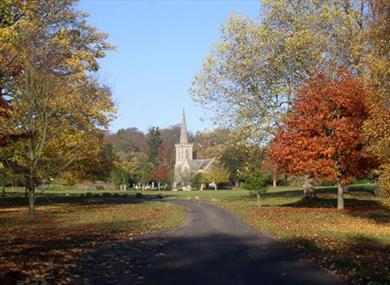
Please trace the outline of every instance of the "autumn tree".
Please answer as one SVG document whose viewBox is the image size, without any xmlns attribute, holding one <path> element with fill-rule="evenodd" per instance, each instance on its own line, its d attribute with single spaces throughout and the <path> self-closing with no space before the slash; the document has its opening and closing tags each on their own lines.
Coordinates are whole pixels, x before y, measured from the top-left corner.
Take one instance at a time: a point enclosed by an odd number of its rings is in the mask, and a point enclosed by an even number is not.
<svg viewBox="0 0 390 285">
<path fill-rule="evenodd" d="M 372 51 L 367 57 L 369 72 L 368 84 L 373 91 L 370 102 L 369 117 L 364 126 L 364 132 L 367 143 L 367 150 L 379 158 L 381 165 L 381 173 L 378 183 L 378 189 L 380 194 L 390 196 L 390 83 L 390 22 L 390 2 L 382 0 L 372 0 L 373 16 L 370 25 L 370 30 L 368 34 L 368 38 L 372 47 Z"/>
<path fill-rule="evenodd" d="M 21 70 L 19 64 L 13 62 L 15 51 L 12 46 L 15 33 L 15 25 L 23 15 L 23 1 L 19 0 L 8 0 L 0 3 L 0 125 L 2 126 L 6 125 L 6 119 L 11 115 L 12 108 L 9 96 L 11 95 L 10 91 L 7 87 L 16 75 L 20 74 Z M 0 147 L 4 147 L 8 141 L 17 139 L 18 135 L 14 133 L 12 129 L 8 128 L 0 128 Z"/>
<path fill-rule="evenodd" d="M 168 181 L 169 177 L 169 168 L 166 166 L 158 166 L 160 167 L 156 167 L 151 171 L 150 178 L 150 179 L 157 182 L 158 188 L 160 192 L 161 189 L 161 183 L 164 182 Z"/>
<path fill-rule="evenodd" d="M 175 145 L 179 142 L 180 136 L 180 125 L 175 125 L 170 127 L 162 129 L 161 130 L 161 139 L 162 141 L 160 145 L 159 154 L 161 162 L 162 165 L 166 165 L 169 169 L 173 169 L 175 164 L 175 154 L 176 156 Z"/>
<path fill-rule="evenodd" d="M 231 133 L 228 129 L 217 128 L 212 130 L 208 131 L 197 132 L 194 137 L 194 151 L 196 158 L 203 159 L 207 159 L 212 157 L 216 157 L 220 150 L 222 145 L 228 140 Z"/>
<path fill-rule="evenodd" d="M 220 165 L 214 162 L 212 166 L 211 164 L 211 167 L 201 174 L 201 177 L 200 182 L 203 184 L 208 184 L 213 183 L 214 185 L 214 189 L 217 190 L 218 188 L 218 184 L 227 183 L 229 182 L 229 172 L 224 168 Z"/>
<path fill-rule="evenodd" d="M 341 1 L 337 0 L 325 1 L 295 0 L 291 1 L 283 0 L 262 1 L 262 9 L 261 21 L 250 19 L 244 16 L 232 15 L 222 29 L 221 38 L 205 60 L 201 71 L 195 78 L 190 91 L 194 101 L 209 108 L 210 118 L 216 125 L 233 129 L 240 132 L 244 138 L 248 137 L 260 143 L 269 141 L 275 134 L 282 120 L 295 98 L 297 88 L 308 78 L 319 70 L 329 71 L 338 66 L 348 67 L 358 73 L 363 71 L 363 55 L 368 44 L 364 44 L 364 36 L 367 29 L 367 18 L 370 13 L 365 0 L 357 1 Z"/>
<path fill-rule="evenodd" d="M 368 116 L 367 98 L 371 95 L 360 79 L 354 78 L 347 72 L 338 72 L 333 78 L 322 73 L 310 79 L 304 86 L 299 89 L 298 95 L 292 109 L 285 118 L 283 127 L 279 131 L 271 145 L 269 152 L 276 166 L 289 174 L 329 179 L 337 182 L 338 199 L 337 208 L 344 209 L 343 191 L 345 186 L 349 183 L 352 177 L 357 177 L 367 172 L 375 164 L 375 159 L 364 150 L 364 141 L 360 130 Z"/>
<path fill-rule="evenodd" d="M 147 137 L 143 132 L 138 129 L 133 127 L 134 128 L 119 129 L 116 133 L 112 133 L 106 134 L 105 138 L 105 142 L 113 146 L 113 151 L 120 159 L 124 160 L 129 159 L 136 153 L 147 153 Z"/>
<path fill-rule="evenodd" d="M 250 141 L 243 140 L 239 133 L 232 132 L 227 129 L 215 129 L 215 130 L 196 133 L 194 140 L 195 144 L 194 146 L 196 154 L 198 158 L 215 158 L 229 173 L 230 179 L 238 188 L 240 183 L 249 171 L 260 168 L 263 157 L 263 150 L 255 144 L 248 142 Z"/>
<path fill-rule="evenodd" d="M 128 185 L 129 183 L 131 172 L 134 171 L 134 167 L 131 163 L 130 161 L 115 161 L 113 166 L 114 166 L 112 171 L 111 172 L 111 181 L 116 185 L 118 185 L 120 190 L 127 190 Z"/>
<path fill-rule="evenodd" d="M 1 158 L 24 175 L 29 195 L 29 213 L 33 214 L 35 210 L 35 188 L 38 182 L 44 178 L 60 173 L 73 165 L 80 159 L 97 155 L 101 149 L 100 136 L 106 127 L 114 110 L 110 90 L 97 82 L 90 74 L 99 69 L 98 58 L 104 57 L 105 51 L 110 48 L 106 41 L 106 35 L 87 25 L 85 15 L 75 10 L 72 0 L 51 1 L 23 1 L 22 6 L 14 5 L 17 1 L 6 1 L 5 5 L 12 10 L 21 9 L 20 16 L 14 24 L 1 28 L 0 37 L 1 61 L 5 60 L 3 52 L 7 51 L 12 60 L 10 70 L 2 70 L 2 92 L 6 92 L 12 107 L 13 112 L 1 128 L 7 128 L 16 133 L 28 134 L 27 139 L 9 145 L 7 153 L 12 155 Z"/>
</svg>

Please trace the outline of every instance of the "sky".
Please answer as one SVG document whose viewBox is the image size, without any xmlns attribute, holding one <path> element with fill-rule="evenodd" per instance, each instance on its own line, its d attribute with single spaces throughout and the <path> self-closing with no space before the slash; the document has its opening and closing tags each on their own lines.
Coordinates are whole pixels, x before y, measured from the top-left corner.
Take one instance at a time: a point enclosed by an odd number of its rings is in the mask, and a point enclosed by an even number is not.
<svg viewBox="0 0 390 285">
<path fill-rule="evenodd" d="M 98 75 L 101 82 L 111 87 L 114 101 L 118 108 L 117 118 L 111 123 L 110 130 L 114 132 L 121 128 L 136 127 L 143 131 L 147 131 L 149 127 L 156 126 L 163 128 L 181 123 L 182 108 L 186 111 L 188 129 L 193 132 L 201 131 L 213 128 L 208 120 L 204 120 L 206 110 L 194 103 L 188 92 L 195 75 L 200 71 L 203 61 L 220 37 L 220 30 L 229 15 L 233 13 L 246 15 L 254 19 L 259 13 L 259 1 L 225 1 L 221 0 L 197 1 L 159 1 L 109 0 L 79 0 L 78 9 L 89 13 L 88 22 L 100 30 L 109 34 L 108 41 L 116 47 L 115 51 L 108 52 L 106 58 L 101 60 L 101 69 Z"/>
</svg>

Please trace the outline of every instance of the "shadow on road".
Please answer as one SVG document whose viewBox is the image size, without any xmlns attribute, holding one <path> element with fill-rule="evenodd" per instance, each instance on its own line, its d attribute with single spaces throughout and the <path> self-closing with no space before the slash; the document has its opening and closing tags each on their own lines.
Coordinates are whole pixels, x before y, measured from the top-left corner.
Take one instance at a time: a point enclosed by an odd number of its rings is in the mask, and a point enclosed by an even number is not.
<svg viewBox="0 0 390 285">
<path fill-rule="evenodd" d="M 78 282 L 94 284 L 173 284 L 295 284 L 299 285 L 310 284 L 342 284 L 338 280 L 320 270 L 315 266 L 309 263 L 299 261 L 297 256 L 277 243 L 268 241 L 263 243 L 256 237 L 242 238 L 222 234 L 216 235 L 197 236 L 192 238 L 180 238 L 170 237 L 162 238 L 150 237 L 130 242 L 125 242 L 97 250 L 90 255 L 82 257 L 72 274 L 80 276 Z"/>
</svg>

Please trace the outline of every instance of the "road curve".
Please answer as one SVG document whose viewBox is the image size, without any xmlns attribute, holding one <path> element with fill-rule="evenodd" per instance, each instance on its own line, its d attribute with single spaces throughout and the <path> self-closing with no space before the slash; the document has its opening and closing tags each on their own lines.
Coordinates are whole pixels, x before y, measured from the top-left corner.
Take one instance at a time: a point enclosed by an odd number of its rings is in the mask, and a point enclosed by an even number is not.
<svg viewBox="0 0 390 285">
<path fill-rule="evenodd" d="M 96 260 L 90 269 L 81 271 L 85 273 L 89 272 L 88 276 L 83 276 L 80 283 L 103 284 L 181 284 L 185 285 L 200 284 L 235 284 L 239 285 L 250 284 L 294 284 L 299 285 L 344 284 L 342 282 L 313 264 L 307 262 L 299 261 L 297 256 L 278 242 L 247 225 L 238 218 L 222 209 L 209 204 L 178 200 L 170 202 L 186 207 L 188 212 L 186 224 L 178 228 L 133 241 L 116 245 L 97 251 L 90 260 Z M 109 274 L 101 274 L 106 270 L 106 266 L 110 267 Z"/>
</svg>

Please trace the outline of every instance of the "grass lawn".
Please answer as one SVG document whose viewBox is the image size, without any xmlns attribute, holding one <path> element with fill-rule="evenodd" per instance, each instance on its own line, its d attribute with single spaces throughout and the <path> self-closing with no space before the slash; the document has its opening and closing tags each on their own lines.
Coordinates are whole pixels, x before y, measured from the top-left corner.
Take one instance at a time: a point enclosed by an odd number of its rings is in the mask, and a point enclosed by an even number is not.
<svg viewBox="0 0 390 285">
<path fill-rule="evenodd" d="M 132 239 L 136 236 L 175 226 L 184 221 L 185 211 L 181 207 L 151 199 L 138 200 L 130 196 L 84 196 L 74 193 L 70 196 L 50 194 L 46 193 L 37 199 L 37 215 L 31 218 L 26 215 L 26 201 L 21 197 L 21 193 L 16 192 L 4 199 L 0 199 L 0 273 L 0 284 L 14 284 L 18 281 L 37 284 L 54 283 L 71 283 L 70 269 L 77 267 L 77 259 L 99 246 Z"/>
<path fill-rule="evenodd" d="M 208 201 L 235 213 L 255 227 L 275 237 L 294 250 L 301 254 L 302 258 L 314 260 L 327 270 L 355 284 L 387 284 L 390 273 L 390 264 L 388 254 L 390 250 L 390 200 L 374 197 L 375 184 L 352 185 L 345 196 L 346 210 L 340 211 L 336 209 L 336 187 L 320 187 L 316 190 L 318 200 L 302 200 L 303 190 L 298 187 L 285 187 L 271 188 L 263 198 L 263 208 L 256 208 L 256 197 L 251 197 L 248 191 L 243 189 L 225 190 L 213 190 L 182 192 L 163 191 L 159 193 L 169 199 L 188 199 Z M 0 199 L 0 240 L 5 246 L 0 249 L 0 272 L 11 270 L 32 278 L 50 279 L 53 274 L 66 274 L 67 268 L 75 266 L 73 261 L 81 253 L 92 249 L 98 245 L 130 238 L 135 235 L 175 225 L 183 220 L 183 210 L 171 205 L 165 205 L 154 200 L 158 191 L 145 191 L 141 193 L 145 196 L 141 203 L 134 203 L 136 191 L 110 191 L 100 190 L 90 191 L 67 188 L 54 188 L 46 190 L 38 199 L 38 216 L 33 221 L 26 217 L 25 200 L 17 197 L 23 196 L 23 189 L 7 189 L 7 199 Z M 11 205 L 6 201 L 13 201 Z"/>
</svg>

